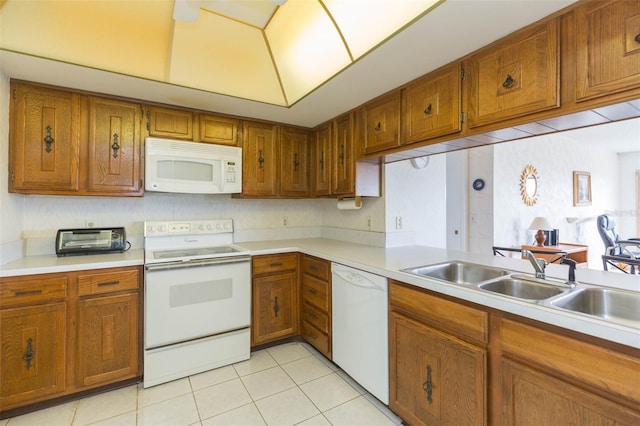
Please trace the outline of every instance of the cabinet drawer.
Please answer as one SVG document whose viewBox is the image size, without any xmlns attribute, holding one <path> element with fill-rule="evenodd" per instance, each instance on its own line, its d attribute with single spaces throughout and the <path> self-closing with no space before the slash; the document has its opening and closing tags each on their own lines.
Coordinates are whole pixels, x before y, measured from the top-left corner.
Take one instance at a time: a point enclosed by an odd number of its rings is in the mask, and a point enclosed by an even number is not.
<svg viewBox="0 0 640 426">
<path fill-rule="evenodd" d="M 540 365 L 546 372 L 555 371 L 596 388 L 640 402 L 640 359 L 616 351 L 608 348 L 574 339 L 508 319 L 502 318 L 500 322 L 500 340 L 502 349 L 505 354 L 513 354 L 525 358 L 531 362 Z"/>
<path fill-rule="evenodd" d="M 317 349 L 322 353 L 329 358 L 331 358 L 330 354 L 329 345 L 329 338 L 327 334 L 322 333 L 309 323 L 303 320 L 302 325 L 302 337 L 310 343 Z"/>
<path fill-rule="evenodd" d="M 95 273 L 78 276 L 78 294 L 81 296 L 95 294 L 100 294 L 120 291 L 125 290 L 132 290 L 138 288 L 139 278 L 138 269 L 130 270 L 117 272 L 99 273 Z"/>
<path fill-rule="evenodd" d="M 252 258 L 253 274 L 255 275 L 297 269 L 297 262 L 298 260 L 297 253 L 288 253 L 290 254 L 257 256 Z"/>
<path fill-rule="evenodd" d="M 484 342 L 488 342 L 488 313 L 481 310 L 444 299 L 417 289 L 411 288 L 407 285 L 392 281 L 389 287 L 389 298 L 391 306 L 401 309 L 405 313 L 417 316 L 420 320 L 430 324 L 461 337 L 465 337 Z"/>
<path fill-rule="evenodd" d="M 0 281 L 0 307 L 10 306 L 27 303 L 31 304 L 54 299 L 64 298 L 67 294 L 67 280 L 66 276 L 34 279 L 33 276 L 23 280 L 19 279 L 14 281 Z"/>
<path fill-rule="evenodd" d="M 303 307 L 303 320 L 307 322 L 312 324 L 321 331 L 325 333 L 329 333 L 329 318 L 327 314 L 322 312 L 316 308 L 304 302 Z"/>
<path fill-rule="evenodd" d="M 302 272 L 316 277 L 320 279 L 325 281 L 329 281 L 330 275 L 330 263 L 322 259 L 317 258 L 310 256 L 306 255 L 302 257 Z"/>
<path fill-rule="evenodd" d="M 315 306 L 323 311 L 327 312 L 329 308 L 329 293 L 327 287 L 327 283 L 311 276 L 306 275 L 303 277 L 302 288 L 302 298 L 304 302 L 307 302 Z"/>
</svg>

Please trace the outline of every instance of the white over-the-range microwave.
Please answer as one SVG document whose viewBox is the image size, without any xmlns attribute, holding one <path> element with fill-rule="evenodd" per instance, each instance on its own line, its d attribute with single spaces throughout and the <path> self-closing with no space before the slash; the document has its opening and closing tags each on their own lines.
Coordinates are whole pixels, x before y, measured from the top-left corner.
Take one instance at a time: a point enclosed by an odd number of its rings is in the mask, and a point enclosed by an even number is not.
<svg viewBox="0 0 640 426">
<path fill-rule="evenodd" d="M 208 194 L 221 194 L 240 193 L 242 189 L 242 149 L 238 147 L 200 143 L 187 142 L 149 137 L 145 139 L 145 191 L 151 191 L 177 193 Z"/>
</svg>

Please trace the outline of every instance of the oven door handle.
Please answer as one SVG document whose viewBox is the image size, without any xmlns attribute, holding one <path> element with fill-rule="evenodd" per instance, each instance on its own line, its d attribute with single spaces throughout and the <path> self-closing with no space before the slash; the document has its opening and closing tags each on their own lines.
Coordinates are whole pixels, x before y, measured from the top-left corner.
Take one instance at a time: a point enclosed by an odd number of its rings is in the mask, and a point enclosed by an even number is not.
<svg viewBox="0 0 640 426">
<path fill-rule="evenodd" d="M 165 270 L 185 268 L 204 266 L 208 266 L 228 264 L 244 263 L 250 261 L 251 257 L 247 255 L 248 256 L 237 256 L 221 258 L 205 259 L 186 261 L 179 261 L 145 265 L 145 270 L 150 271 Z"/>
</svg>

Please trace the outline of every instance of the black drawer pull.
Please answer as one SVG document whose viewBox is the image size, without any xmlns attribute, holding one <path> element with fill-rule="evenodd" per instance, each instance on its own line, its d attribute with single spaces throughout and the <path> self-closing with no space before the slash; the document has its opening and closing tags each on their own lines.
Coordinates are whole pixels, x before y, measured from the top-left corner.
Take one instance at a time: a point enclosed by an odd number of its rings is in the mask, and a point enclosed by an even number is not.
<svg viewBox="0 0 640 426">
<path fill-rule="evenodd" d="M 637 43 L 640 43 L 640 33 L 636 35 L 634 39 Z"/>
<path fill-rule="evenodd" d="M 270 267 L 279 267 L 283 266 L 283 263 L 281 262 L 275 262 L 277 263 L 272 263 L 271 262 Z"/>
<path fill-rule="evenodd" d="M 113 281 L 109 281 L 98 283 L 98 287 L 102 287 L 115 285 L 119 284 L 119 280 L 115 280 Z"/>
<path fill-rule="evenodd" d="M 42 290 L 40 289 L 36 290 L 29 290 L 17 291 L 13 294 L 16 296 L 22 296 L 35 295 L 42 294 Z"/>
<path fill-rule="evenodd" d="M 309 268 L 309 269 L 313 271 L 317 271 L 318 269 L 318 267 L 314 265 L 310 265 Z"/>
<path fill-rule="evenodd" d="M 515 81 L 511 75 L 507 75 L 505 80 L 502 85 L 505 88 L 509 88 L 513 85 Z"/>
<path fill-rule="evenodd" d="M 307 291 L 310 293 L 315 295 L 316 293 L 317 295 L 317 290 L 313 288 L 307 288 Z"/>
</svg>

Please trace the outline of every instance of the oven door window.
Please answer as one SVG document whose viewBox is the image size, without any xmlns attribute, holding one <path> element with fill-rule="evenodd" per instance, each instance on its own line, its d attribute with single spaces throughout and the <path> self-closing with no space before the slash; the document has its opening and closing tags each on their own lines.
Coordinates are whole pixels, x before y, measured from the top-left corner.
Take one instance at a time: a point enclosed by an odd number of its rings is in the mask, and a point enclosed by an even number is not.
<svg viewBox="0 0 640 426">
<path fill-rule="evenodd" d="M 161 270 L 150 270 L 145 272 L 145 345 L 147 349 L 200 338 L 250 326 L 251 286 L 249 261 L 240 263 L 202 266 Z"/>
</svg>

